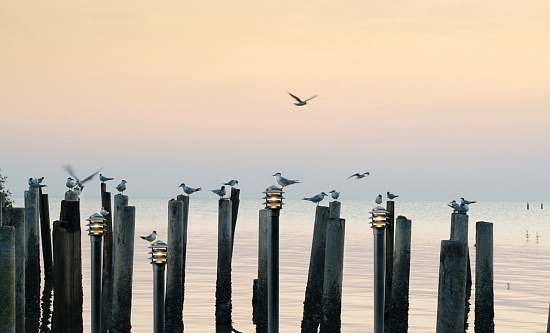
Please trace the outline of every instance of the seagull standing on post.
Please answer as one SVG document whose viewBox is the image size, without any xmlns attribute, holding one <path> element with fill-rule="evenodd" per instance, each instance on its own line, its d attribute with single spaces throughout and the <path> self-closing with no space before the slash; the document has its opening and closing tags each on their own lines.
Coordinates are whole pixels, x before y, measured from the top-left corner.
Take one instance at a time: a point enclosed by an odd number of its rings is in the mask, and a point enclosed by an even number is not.
<svg viewBox="0 0 550 333">
<path fill-rule="evenodd" d="M 152 233 L 146 236 L 141 236 L 139 237 L 147 241 L 152 242 L 156 239 L 157 235 L 156 231 L 152 231 Z"/>
<path fill-rule="evenodd" d="M 183 190 L 186 194 L 190 195 L 195 192 L 200 191 L 203 189 L 201 188 L 194 188 L 186 186 L 185 183 L 181 183 L 179 186 L 180 188 L 181 186 Z"/>
<path fill-rule="evenodd" d="M 222 198 L 224 197 L 226 193 L 225 186 L 221 186 L 221 188 L 219 189 L 215 189 L 210 191 L 216 194 Z"/>
<path fill-rule="evenodd" d="M 302 106 L 306 105 L 308 101 L 318 96 L 316 95 L 315 95 L 305 100 L 302 100 L 298 97 L 294 95 L 289 92 L 288 92 L 290 96 L 291 96 L 299 103 L 294 103 L 294 105 L 298 106 Z"/>
<path fill-rule="evenodd" d="M 383 198 L 382 200 L 382 195 L 380 194 L 376 197 L 375 202 L 375 203 L 379 205 L 382 204 Z"/>
<path fill-rule="evenodd" d="M 319 203 L 325 198 L 323 197 L 328 195 L 324 192 L 322 192 L 314 196 L 308 198 L 304 197 L 303 200 L 305 200 L 310 201 L 319 205 Z"/>
<path fill-rule="evenodd" d="M 272 176 L 276 176 L 276 180 L 279 185 L 284 188 L 285 187 L 296 183 L 300 183 L 300 181 L 296 180 L 291 180 L 286 178 L 282 176 L 280 172 L 278 172 Z"/>
<path fill-rule="evenodd" d="M 116 188 L 119 192 L 123 194 L 123 193 L 126 189 L 126 183 L 128 183 L 124 180 L 122 180 L 121 183 L 119 183 L 116 187 Z"/>
<path fill-rule="evenodd" d="M 337 200 L 339 198 L 340 192 L 335 191 L 337 190 L 332 190 L 328 193 L 331 193 L 331 197 L 335 200 Z"/>
<path fill-rule="evenodd" d="M 390 200 L 392 200 L 398 197 L 400 195 L 395 195 L 391 193 L 388 191 L 387 194 L 387 198 Z"/>
<path fill-rule="evenodd" d="M 103 174 L 99 174 L 99 178 L 102 183 L 105 183 L 107 181 L 113 180 L 114 178 L 107 177 L 102 175 Z"/>
</svg>

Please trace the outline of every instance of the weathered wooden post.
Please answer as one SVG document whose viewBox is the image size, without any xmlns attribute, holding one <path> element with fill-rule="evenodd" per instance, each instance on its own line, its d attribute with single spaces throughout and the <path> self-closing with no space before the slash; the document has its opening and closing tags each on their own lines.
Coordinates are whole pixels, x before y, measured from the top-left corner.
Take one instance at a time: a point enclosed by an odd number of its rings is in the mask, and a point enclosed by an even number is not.
<svg viewBox="0 0 550 333">
<path fill-rule="evenodd" d="M 390 311 L 391 313 L 389 331 L 393 333 L 408 333 L 409 293 L 410 262 L 411 252 L 411 230 L 412 221 L 403 216 L 399 216 L 395 222 L 395 245 L 392 284 L 393 282 L 392 290 Z"/>
<path fill-rule="evenodd" d="M 345 227 L 345 220 L 337 218 L 329 218 L 326 232 L 326 251 L 324 269 L 323 302 L 322 303 L 322 316 L 320 326 L 320 333 L 339 333 L 341 330 L 341 303 L 343 276 L 343 263 L 344 249 Z"/>
<path fill-rule="evenodd" d="M 253 298 L 253 318 L 256 325 L 256 333 L 263 333 L 267 332 L 267 262 L 268 250 L 267 246 L 268 228 L 268 209 L 263 209 L 259 211 L 259 227 L 258 250 L 258 278 L 254 281 L 256 288 L 253 290 L 256 292 Z"/>
<path fill-rule="evenodd" d="M 167 254 L 167 261 L 169 264 L 166 269 L 166 286 L 165 309 L 164 330 L 167 332 L 183 332 L 183 282 L 182 278 L 183 264 L 183 230 L 184 226 L 183 219 L 183 201 L 171 200 L 168 203 L 168 244 L 170 244 L 170 249 Z"/>
<path fill-rule="evenodd" d="M 307 283 L 306 287 L 302 321 L 301 328 L 301 333 L 317 332 L 321 321 L 322 309 L 322 304 L 325 264 L 325 251 L 327 236 L 327 224 L 329 217 L 329 207 L 323 206 L 316 206 L 314 225 Z"/>
<path fill-rule="evenodd" d="M 178 195 L 177 200 L 183 202 L 183 221 L 182 252 L 182 271 L 181 271 L 183 291 L 182 298 L 182 303 L 184 303 L 185 297 L 185 282 L 186 272 L 185 274 L 186 268 L 186 256 L 187 242 L 188 228 L 189 206 L 189 201 L 190 197 L 185 195 Z M 185 325 L 183 322 L 183 328 Z"/>
<path fill-rule="evenodd" d="M 232 237 L 231 234 L 232 227 L 231 214 L 231 201 L 228 199 L 219 199 L 218 228 L 218 251 L 217 268 L 216 291 L 216 307 L 215 316 L 217 325 L 231 325 L 231 313 L 232 309 L 231 292 L 231 253 L 232 249 L 231 242 Z"/>
<path fill-rule="evenodd" d="M 16 332 L 16 278 L 15 237 L 15 228 L 11 226 L 0 226 L 0 305 L 0 332 L 12 333 Z"/>
<path fill-rule="evenodd" d="M 26 269 L 25 292 L 26 300 L 25 304 L 26 308 L 26 312 L 33 313 L 40 313 L 40 253 L 39 230 L 39 215 L 38 204 L 39 206 L 38 188 L 29 187 L 29 191 L 25 191 L 25 222 L 26 244 Z"/>
<path fill-rule="evenodd" d="M 124 333 L 131 331 L 131 320 L 132 286 L 134 250 L 135 226 L 135 206 L 128 206 L 128 196 L 117 193 L 114 198 L 113 254 L 113 272 L 112 281 L 113 285 L 111 307 L 111 333 Z"/>
<path fill-rule="evenodd" d="M 83 332 L 83 321 L 82 314 L 83 300 L 82 277 L 81 238 L 81 228 L 79 204 L 79 200 L 63 200 L 61 203 L 61 212 L 60 220 L 53 223 L 53 249 L 54 263 L 55 267 L 53 276 L 54 280 L 54 308 L 52 320 L 52 331 L 62 333 L 76 333 Z"/>
<path fill-rule="evenodd" d="M 549 307 L 547 327 L 547 333 L 550 333 L 550 304 L 549 302 Z"/>
<path fill-rule="evenodd" d="M 467 259 L 466 284 L 466 295 L 464 307 L 465 307 L 464 316 L 464 330 L 466 331 L 468 327 L 468 318 L 470 307 L 470 303 L 472 284 L 471 267 L 468 244 L 468 214 L 453 212 L 451 216 L 451 229 L 450 240 L 462 241 L 466 243 L 467 247 L 466 255 Z"/>
<path fill-rule="evenodd" d="M 476 222 L 476 273 L 475 277 L 476 281 L 475 304 L 475 315 L 474 332 L 479 333 L 494 333 L 494 299 L 493 276 L 493 224 L 488 222 Z"/>
<path fill-rule="evenodd" d="M 5 194 L 1 189 L 0 191 L 0 226 L 5 225 L 4 218 L 4 208 L 5 198 Z"/>
<path fill-rule="evenodd" d="M 464 302 L 466 298 L 466 288 L 467 244 L 461 241 L 447 240 L 442 240 L 441 245 L 439 277 L 438 299 L 437 318 L 436 333 L 462 333 L 464 330 Z"/>
<path fill-rule="evenodd" d="M 232 186 L 231 191 L 231 195 L 230 199 L 232 204 L 231 205 L 231 217 L 232 223 L 231 240 L 232 252 L 230 253 L 233 253 L 234 238 L 237 220 L 238 216 L 238 212 L 240 201 L 239 196 L 240 198 L 240 189 L 234 188 Z"/>
<path fill-rule="evenodd" d="M 26 238 L 25 233 L 25 208 L 5 207 L 4 222 L 6 226 L 13 226 L 15 229 L 15 247 L 18 255 L 15 258 L 16 271 L 15 290 L 16 302 L 15 306 L 16 322 L 16 333 L 25 333 L 25 258 L 26 249 L 25 242 Z"/>
<path fill-rule="evenodd" d="M 40 217 L 40 227 L 42 243 L 42 248 L 44 267 L 44 276 L 45 280 L 53 280 L 53 261 L 52 252 L 51 233 L 50 224 L 49 205 L 48 194 L 42 194 L 42 188 L 39 188 Z"/>
<path fill-rule="evenodd" d="M 386 203 L 387 216 L 388 222 L 386 229 L 386 241 L 385 248 L 386 252 L 385 271 L 385 290 L 384 313 L 384 333 L 391 333 L 389 325 L 391 318 L 391 313 L 390 309 L 391 305 L 391 299 L 393 283 L 392 284 L 393 278 L 394 250 L 394 214 L 395 208 L 394 201 L 388 200 Z"/>
<path fill-rule="evenodd" d="M 101 183 L 101 198 L 102 206 L 108 213 L 105 217 L 105 232 L 103 238 L 103 256 L 102 279 L 102 298 L 101 296 L 102 304 L 102 332 L 107 333 L 111 326 L 111 312 L 112 290 L 112 272 L 113 262 L 112 258 L 113 252 L 113 215 L 111 205 L 111 193 L 106 191 L 106 183 Z"/>
</svg>

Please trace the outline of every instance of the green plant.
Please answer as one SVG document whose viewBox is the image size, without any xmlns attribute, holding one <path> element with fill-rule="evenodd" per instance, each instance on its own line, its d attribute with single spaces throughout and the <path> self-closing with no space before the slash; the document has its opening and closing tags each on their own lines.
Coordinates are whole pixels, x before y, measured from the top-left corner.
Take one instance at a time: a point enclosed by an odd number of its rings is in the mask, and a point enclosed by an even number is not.
<svg viewBox="0 0 550 333">
<path fill-rule="evenodd" d="M 13 203 L 14 203 L 11 197 L 12 194 L 11 194 L 10 190 L 5 188 L 5 184 L 8 178 L 7 176 L 3 176 L 2 174 L 2 170 L 0 168 L 0 187 L 4 194 L 4 207 L 12 207 Z"/>
</svg>

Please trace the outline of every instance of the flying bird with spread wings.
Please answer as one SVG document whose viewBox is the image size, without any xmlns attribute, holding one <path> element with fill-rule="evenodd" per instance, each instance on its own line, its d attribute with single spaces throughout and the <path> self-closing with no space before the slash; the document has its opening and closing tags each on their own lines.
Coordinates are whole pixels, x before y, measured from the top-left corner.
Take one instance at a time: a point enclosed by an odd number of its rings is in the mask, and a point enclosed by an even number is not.
<svg viewBox="0 0 550 333">
<path fill-rule="evenodd" d="M 288 92 L 290 96 L 294 98 L 298 103 L 294 103 L 294 105 L 298 106 L 302 106 L 306 105 L 308 101 L 318 96 L 316 95 L 315 95 L 307 99 L 303 100 L 302 100 L 298 97 L 294 95 L 289 92 Z"/>
</svg>

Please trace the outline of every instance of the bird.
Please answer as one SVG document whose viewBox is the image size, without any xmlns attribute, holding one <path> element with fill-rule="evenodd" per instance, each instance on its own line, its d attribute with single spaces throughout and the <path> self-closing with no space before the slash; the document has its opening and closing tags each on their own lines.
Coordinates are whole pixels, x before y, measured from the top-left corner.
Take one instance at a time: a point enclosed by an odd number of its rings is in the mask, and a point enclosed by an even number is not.
<svg viewBox="0 0 550 333">
<path fill-rule="evenodd" d="M 382 204 L 382 195 L 380 194 L 376 197 L 375 202 L 375 203 L 379 205 Z"/>
<path fill-rule="evenodd" d="M 66 187 L 67 187 L 71 190 L 75 187 L 76 183 L 74 179 L 72 177 L 68 177 L 66 183 Z"/>
<path fill-rule="evenodd" d="M 221 188 L 219 189 L 215 189 L 210 191 L 216 194 L 222 198 L 224 197 L 226 193 L 225 186 L 221 186 Z"/>
<path fill-rule="evenodd" d="M 123 194 L 123 193 L 126 189 L 126 183 L 128 183 L 124 180 L 122 180 L 121 183 L 119 183 L 116 187 L 117 190 Z"/>
<path fill-rule="evenodd" d="M 30 177 L 28 181 L 29 187 L 34 188 L 46 187 L 48 185 L 42 184 L 35 179 L 31 178 Z"/>
<path fill-rule="evenodd" d="M 331 197 L 335 200 L 337 200 L 339 198 L 340 192 L 335 191 L 337 190 L 332 190 L 328 193 L 331 193 Z"/>
<path fill-rule="evenodd" d="M 300 181 L 298 180 L 291 180 L 286 178 L 282 176 L 280 172 L 278 172 L 272 176 L 276 176 L 276 180 L 278 184 L 282 187 L 285 187 L 296 183 L 300 183 Z"/>
<path fill-rule="evenodd" d="M 71 176 L 75 179 L 76 184 L 80 189 L 80 191 L 82 191 L 84 187 L 84 183 L 88 182 L 100 172 L 100 170 L 99 170 L 85 178 L 81 180 L 75 174 L 74 170 L 70 164 L 68 164 L 63 166 L 63 167 L 69 174 Z"/>
<path fill-rule="evenodd" d="M 387 198 L 390 200 L 392 200 L 398 197 L 400 195 L 395 195 L 391 193 L 388 191 L 387 194 Z"/>
<path fill-rule="evenodd" d="M 232 187 L 236 185 L 237 183 L 238 185 L 238 180 L 233 180 L 235 179 L 231 180 L 225 183 L 223 183 L 223 185 L 227 185 Z"/>
<path fill-rule="evenodd" d="M 305 200 L 310 201 L 317 204 L 317 205 L 325 198 L 323 197 L 328 195 L 324 192 L 322 192 L 318 194 L 308 198 L 305 197 L 301 200 Z"/>
<path fill-rule="evenodd" d="M 140 236 L 140 238 L 150 242 L 152 242 L 156 239 L 157 235 L 156 231 L 153 230 L 149 235 L 145 236 Z"/>
<path fill-rule="evenodd" d="M 39 178 L 35 178 L 34 177 L 33 182 L 39 183 L 43 183 L 42 182 L 44 179 L 44 177 L 40 177 Z"/>
<path fill-rule="evenodd" d="M 183 190 L 186 194 L 190 195 L 195 192 L 200 191 L 203 189 L 201 188 L 192 188 L 187 186 L 183 183 L 182 182 L 179 186 L 180 188 L 181 186 Z"/>
<path fill-rule="evenodd" d="M 316 95 L 315 95 L 305 100 L 302 100 L 298 97 L 294 95 L 289 92 L 287 93 L 294 98 L 298 103 L 294 103 L 294 105 L 298 106 L 302 106 L 306 105 L 308 101 L 318 96 Z"/>
<path fill-rule="evenodd" d="M 360 179 L 365 177 L 371 174 L 369 173 L 371 172 L 366 172 L 362 173 L 356 173 L 348 177 L 347 180 L 353 177 L 356 177 L 356 179 Z"/>
<path fill-rule="evenodd" d="M 105 217 L 109 214 L 109 210 L 108 212 L 104 207 L 101 207 L 100 214 L 104 217 Z"/>
<path fill-rule="evenodd" d="M 101 175 L 103 174 L 99 174 L 99 178 L 102 183 L 104 183 L 108 181 L 115 179 L 113 178 L 108 177 Z"/>
<path fill-rule="evenodd" d="M 476 203 L 476 201 L 471 201 L 467 200 L 462 197 L 461 200 L 461 204 L 465 204 L 468 205 L 474 203 Z"/>
<path fill-rule="evenodd" d="M 458 213 L 464 213 L 468 212 L 469 208 L 468 204 L 463 204 L 465 203 L 458 204 L 455 199 L 448 204 L 449 207 L 453 208 L 454 211 Z"/>
</svg>

